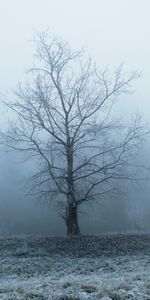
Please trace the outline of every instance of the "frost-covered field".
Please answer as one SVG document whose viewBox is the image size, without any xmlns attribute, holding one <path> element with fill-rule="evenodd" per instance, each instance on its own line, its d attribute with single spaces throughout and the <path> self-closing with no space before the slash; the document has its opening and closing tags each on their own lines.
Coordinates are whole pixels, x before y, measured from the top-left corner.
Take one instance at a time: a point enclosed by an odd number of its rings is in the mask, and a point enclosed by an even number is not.
<svg viewBox="0 0 150 300">
<path fill-rule="evenodd" d="M 113 236 L 87 237 L 73 238 L 75 239 L 36 237 L 0 237 L 0 299 L 15 300 L 15 299 L 24 300 L 36 299 L 42 300 L 55 299 L 59 300 L 106 299 L 120 300 L 125 299 L 150 299 L 150 235 L 115 235 Z"/>
</svg>

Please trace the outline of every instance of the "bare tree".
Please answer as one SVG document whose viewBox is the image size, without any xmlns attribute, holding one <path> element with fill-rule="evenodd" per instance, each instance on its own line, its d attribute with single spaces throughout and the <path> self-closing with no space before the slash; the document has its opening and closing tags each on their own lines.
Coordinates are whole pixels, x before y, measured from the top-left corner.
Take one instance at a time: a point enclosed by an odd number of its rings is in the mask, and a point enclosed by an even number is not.
<svg viewBox="0 0 150 300">
<path fill-rule="evenodd" d="M 68 235 L 78 235 L 80 231 L 78 221 L 78 209 L 80 205 L 86 202 L 102 199 L 103 196 L 113 190 L 115 184 L 121 180 L 128 180 L 137 178 L 132 170 L 135 165 L 134 158 L 136 154 L 136 150 L 143 135 L 143 128 L 140 124 L 140 118 L 137 116 L 127 127 L 123 125 L 117 119 L 113 120 L 112 108 L 116 99 L 121 93 L 125 93 L 129 90 L 131 82 L 139 76 L 136 72 L 127 75 L 123 73 L 122 65 L 114 71 L 112 75 L 108 68 L 103 72 L 99 72 L 90 58 L 85 61 L 84 51 L 74 52 L 71 50 L 68 44 L 56 38 L 50 40 L 45 34 L 41 34 L 36 41 L 36 62 L 34 67 L 29 70 L 29 80 L 23 87 L 20 83 L 14 93 L 16 101 L 5 101 L 5 103 L 16 115 L 15 121 L 11 123 L 7 132 L 1 132 L 1 141 L 12 149 L 27 153 L 27 158 L 33 158 L 37 159 L 38 171 L 34 174 L 30 180 L 34 183 L 34 188 L 40 193 L 40 197 L 53 200 L 58 204 L 60 208 L 65 210 L 63 217 L 65 221 Z"/>
</svg>

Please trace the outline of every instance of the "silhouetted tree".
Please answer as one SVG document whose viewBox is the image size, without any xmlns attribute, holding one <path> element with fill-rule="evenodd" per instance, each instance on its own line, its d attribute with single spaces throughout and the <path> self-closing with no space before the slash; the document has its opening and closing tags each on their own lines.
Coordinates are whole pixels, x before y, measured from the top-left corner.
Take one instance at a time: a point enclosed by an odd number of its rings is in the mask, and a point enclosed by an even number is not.
<svg viewBox="0 0 150 300">
<path fill-rule="evenodd" d="M 1 132 L 1 142 L 13 149 L 26 153 L 29 159 L 33 157 L 37 160 L 38 170 L 30 179 L 41 198 L 51 199 L 57 203 L 65 221 L 68 235 L 78 235 L 80 231 L 78 221 L 78 207 L 85 202 L 97 200 L 101 200 L 104 195 L 112 192 L 116 183 L 122 180 L 130 180 L 137 177 L 133 173 L 133 167 L 142 167 L 135 164 L 136 151 L 143 133 L 143 128 L 140 124 L 140 119 L 137 115 L 127 126 L 122 126 L 119 121 L 113 118 L 112 106 L 119 95 L 128 91 L 131 82 L 139 76 L 136 72 L 127 75 L 123 73 L 122 65 L 113 72 L 107 69 L 100 73 L 90 58 L 86 60 L 84 51 L 75 52 L 71 50 L 67 43 L 56 38 L 52 39 L 45 34 L 37 36 L 36 45 L 36 62 L 34 67 L 29 70 L 29 80 L 23 87 L 20 83 L 14 93 L 15 101 L 5 101 L 5 103 L 16 115 L 15 121 L 11 123 L 7 132 Z"/>
</svg>

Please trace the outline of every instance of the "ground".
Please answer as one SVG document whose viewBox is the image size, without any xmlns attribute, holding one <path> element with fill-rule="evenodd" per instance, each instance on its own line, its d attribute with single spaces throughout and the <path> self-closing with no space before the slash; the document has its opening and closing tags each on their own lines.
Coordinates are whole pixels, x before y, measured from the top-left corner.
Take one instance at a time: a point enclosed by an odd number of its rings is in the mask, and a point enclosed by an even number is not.
<svg viewBox="0 0 150 300">
<path fill-rule="evenodd" d="M 17 237 L 0 237 L 0 300 L 28 300 L 32 299 L 39 300 L 93 300 L 99 299 L 108 300 L 112 299 L 115 300 L 134 299 L 138 300 L 150 299 L 150 235 L 125 235 L 101 236 L 97 237 L 89 236 L 74 238 L 55 238 L 27 236 Z"/>
</svg>

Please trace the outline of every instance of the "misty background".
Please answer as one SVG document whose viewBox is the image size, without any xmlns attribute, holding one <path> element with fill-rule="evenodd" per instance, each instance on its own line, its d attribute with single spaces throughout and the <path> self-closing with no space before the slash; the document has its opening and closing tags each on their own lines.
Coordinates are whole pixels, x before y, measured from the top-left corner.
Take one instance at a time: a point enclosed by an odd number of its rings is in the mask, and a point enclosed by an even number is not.
<svg viewBox="0 0 150 300">
<path fill-rule="evenodd" d="M 77 50 L 84 46 L 97 65 L 102 71 L 107 65 L 115 67 L 124 62 L 126 71 L 140 70 L 142 77 L 133 83 L 133 93 L 121 97 L 115 108 L 117 115 L 125 120 L 139 110 L 145 123 L 150 123 L 150 100 L 149 79 L 150 61 L 149 57 L 150 49 L 150 20 L 149 16 L 150 4 L 149 0 L 128 0 L 124 1 L 116 0 L 84 0 L 80 1 L 58 0 L 25 0 L 0 1 L 0 35 L 1 39 L 0 56 L 0 94 L 7 94 L 8 90 L 16 87 L 18 81 L 24 82 L 27 76 L 25 72 L 27 67 L 31 66 L 33 62 L 34 50 L 32 41 L 37 32 L 49 29 L 50 33 L 58 36 L 69 42 L 73 49 Z M 37 201 L 33 196 L 27 194 L 27 189 L 23 183 L 24 179 L 32 170 L 32 163 L 18 163 L 18 154 L 8 152 L 3 148 L 0 152 L 0 228 L 1 232 L 12 233 L 56 234 L 60 235 L 65 233 L 64 224 L 52 207 Z M 150 223 L 150 182 L 146 181 L 136 185 L 125 185 L 123 194 L 111 199 L 101 200 L 99 204 L 93 205 L 93 212 L 89 206 L 85 210 L 81 210 L 81 231 L 85 233 L 96 233 L 112 231 L 139 230 L 149 231 Z M 141 160 L 145 161 L 146 165 L 150 167 L 149 141 L 143 146 Z M 0 126 L 4 129 L 7 125 L 7 113 L 1 105 L 0 110 Z"/>
</svg>

